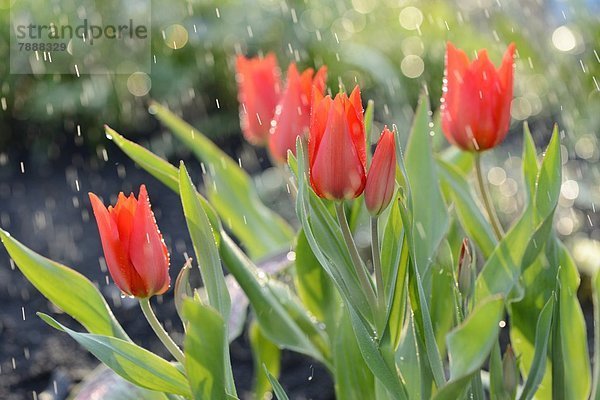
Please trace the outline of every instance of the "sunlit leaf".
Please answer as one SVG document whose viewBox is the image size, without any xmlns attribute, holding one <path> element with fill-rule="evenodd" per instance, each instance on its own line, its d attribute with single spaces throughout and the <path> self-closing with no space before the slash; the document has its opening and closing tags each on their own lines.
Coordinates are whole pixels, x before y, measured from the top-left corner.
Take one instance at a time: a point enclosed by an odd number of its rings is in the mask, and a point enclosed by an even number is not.
<svg viewBox="0 0 600 400">
<path fill-rule="evenodd" d="M 415 236 L 413 258 L 415 264 L 420 274 L 425 275 L 437 249 L 448 228 L 449 223 L 447 210 L 441 194 L 438 183 L 437 169 L 432 153 L 430 139 L 430 110 L 427 96 L 423 94 L 420 98 L 418 107 L 415 114 L 406 149 L 404 162 L 407 180 L 410 186 L 410 195 L 412 199 L 412 222 L 411 229 Z"/>
<path fill-rule="evenodd" d="M 213 308 L 191 299 L 185 299 L 184 304 L 184 315 L 189 322 L 184 345 L 185 357 L 185 368 L 193 396 L 197 400 L 221 400 L 226 398 L 226 367 L 227 363 L 224 357 L 229 357 L 227 346 L 226 328 L 222 316 Z"/>
<path fill-rule="evenodd" d="M 269 373 L 274 377 L 278 377 L 280 372 L 281 356 L 281 351 L 276 345 L 263 335 L 257 322 L 253 321 L 250 326 L 248 335 L 253 356 L 255 369 L 254 384 L 254 399 L 265 399 L 266 395 L 271 392 L 271 384 L 269 379 L 262 367 L 264 365 Z"/>
<path fill-rule="evenodd" d="M 0 229 L 0 237 L 10 256 L 26 278 L 49 300 L 84 326 L 89 332 L 97 334 L 118 337 L 122 339 L 129 340 L 127 335 L 119 324 L 99 290 L 85 277 L 76 271 L 42 256 L 34 252 L 15 239 L 11 237 L 9 233 Z"/>
<path fill-rule="evenodd" d="M 499 331 L 499 323 L 503 316 L 504 302 L 502 296 L 493 296 L 480 303 L 463 323 L 447 335 L 447 344 L 450 363 L 450 381 L 436 394 L 435 399 L 456 399 L 466 388 L 474 374 L 478 374 L 480 370 L 490 353 L 494 344 L 497 340 Z"/>
<path fill-rule="evenodd" d="M 218 311 L 225 320 L 228 318 L 231 305 L 221 266 L 221 262 L 213 228 L 199 200 L 194 186 L 182 161 L 179 171 L 179 180 L 180 194 L 184 213 L 191 239 L 193 244 L 204 286 L 206 288 L 209 304 Z"/>
<path fill-rule="evenodd" d="M 76 332 L 62 325 L 46 314 L 37 313 L 49 325 L 66 333 L 110 368 L 125 379 L 137 385 L 147 389 L 187 396 L 190 397 L 190 390 L 186 378 L 174 365 L 150 352 L 130 342 L 117 338 L 101 335 Z"/>
</svg>

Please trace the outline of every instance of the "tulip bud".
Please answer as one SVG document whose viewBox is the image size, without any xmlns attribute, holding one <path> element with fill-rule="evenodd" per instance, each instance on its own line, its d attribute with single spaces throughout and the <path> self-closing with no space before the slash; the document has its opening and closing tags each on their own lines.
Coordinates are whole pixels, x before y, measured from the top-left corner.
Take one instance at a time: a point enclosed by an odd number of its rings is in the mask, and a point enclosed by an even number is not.
<svg viewBox="0 0 600 400">
<path fill-rule="evenodd" d="M 243 56 L 238 56 L 236 63 L 236 79 L 238 87 L 238 99 L 240 103 L 240 123 L 245 139 L 254 144 L 265 144 L 268 139 L 270 126 L 275 113 L 275 109 L 280 95 L 280 73 L 275 55 L 271 53 L 264 58 L 257 57 L 248 59 Z"/>
<path fill-rule="evenodd" d="M 395 134 L 385 126 L 378 142 L 367 176 L 364 195 L 367 209 L 371 215 L 376 216 L 380 214 L 389 204 L 392 198 L 395 188 L 396 157 L 395 152 Z"/>
<path fill-rule="evenodd" d="M 461 247 L 458 260 L 458 288 L 466 303 L 472 292 L 475 279 L 475 272 L 473 268 L 472 258 L 468 239 L 464 237 Z"/>
<path fill-rule="evenodd" d="M 106 261 L 111 277 L 122 292 L 128 295 L 143 298 L 163 294 L 169 287 L 170 281 L 169 272 L 169 254 L 155 220 L 145 186 L 141 184 L 138 199 L 132 194 L 128 197 L 120 192 L 116 206 L 107 209 L 95 194 L 89 193 L 90 198 L 98 227 Z"/>
<path fill-rule="evenodd" d="M 322 95 L 324 91 L 327 71 L 326 67 L 321 67 L 315 75 L 314 70 L 310 68 L 299 74 L 295 64 L 291 63 L 288 68 L 286 87 L 277 105 L 274 119 L 270 130 L 269 143 L 270 154 L 277 163 L 287 163 L 287 153 L 290 149 L 295 155 L 296 149 L 296 138 L 307 134 L 309 129 L 312 93 L 314 87 Z"/>
<path fill-rule="evenodd" d="M 486 50 L 479 51 L 477 58 L 472 63 L 463 51 L 456 48 L 452 43 L 448 42 L 447 46 L 445 76 L 443 87 L 443 96 L 441 100 L 442 129 L 449 142 L 467 151 L 481 151 L 495 147 L 503 141 L 508 131 L 510 120 L 510 111 L 513 94 L 513 57 L 515 49 L 514 44 L 509 45 L 499 69 L 496 69 L 488 57 Z"/>
<path fill-rule="evenodd" d="M 507 393 L 509 398 L 514 398 L 519 381 L 519 373 L 517 365 L 517 361 L 514 353 L 511 346 L 508 345 L 504 354 L 502 362 L 503 374 L 503 390 Z"/>
<path fill-rule="evenodd" d="M 344 93 L 337 94 L 333 100 L 330 96 L 323 97 L 318 91 L 314 91 L 308 150 L 311 186 L 318 196 L 332 200 L 351 199 L 357 197 L 363 192 L 366 181 L 366 165 L 365 132 L 359 86 L 357 86 L 349 97 Z"/>
</svg>

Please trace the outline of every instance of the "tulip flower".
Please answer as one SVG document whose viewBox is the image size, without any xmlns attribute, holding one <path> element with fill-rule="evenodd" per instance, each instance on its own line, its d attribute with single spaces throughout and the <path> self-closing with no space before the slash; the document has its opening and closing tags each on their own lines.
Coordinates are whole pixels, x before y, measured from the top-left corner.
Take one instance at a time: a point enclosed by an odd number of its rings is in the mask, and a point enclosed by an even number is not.
<svg viewBox="0 0 600 400">
<path fill-rule="evenodd" d="M 146 298 L 164 293 L 169 288 L 170 278 L 168 273 L 169 265 L 169 254 L 155 220 L 145 186 L 141 184 L 138 199 L 131 193 L 127 198 L 121 191 L 115 206 L 106 208 L 100 199 L 93 192 L 89 195 L 98 227 L 106 261 L 111 277 L 124 294 L 141 298 Z"/>
<path fill-rule="evenodd" d="M 251 143 L 259 145 L 267 142 L 271 124 L 280 95 L 280 73 L 274 53 L 269 53 L 265 58 L 258 57 L 249 59 L 239 55 L 236 61 L 236 79 L 238 87 L 238 99 L 240 103 L 240 122 L 244 137 Z"/>
<path fill-rule="evenodd" d="M 315 73 L 310 67 L 300 75 L 295 64 L 291 63 L 288 68 L 286 87 L 277 106 L 274 120 L 270 131 L 269 150 L 274 160 L 279 163 L 287 163 L 287 153 L 290 149 L 295 155 L 296 147 L 296 138 L 301 135 L 306 135 L 309 129 L 313 87 L 315 87 L 320 95 L 324 93 L 327 71 L 326 67 L 322 67 Z"/>
<path fill-rule="evenodd" d="M 339 200 L 355 198 L 363 192 L 366 181 L 366 165 L 365 132 L 362 106 L 359 87 L 357 86 L 349 97 L 344 93 L 340 93 L 333 99 L 329 96 L 323 97 L 318 90 L 313 90 L 313 106 L 312 110 L 308 151 L 309 155 L 310 181 L 312 187 L 318 196 L 332 200 Z"/>
<path fill-rule="evenodd" d="M 447 46 L 445 75 L 441 108 L 442 116 L 442 129 L 449 142 L 467 151 L 481 151 L 495 147 L 503 141 L 508 131 L 510 120 L 510 110 L 513 93 L 513 58 L 515 47 L 512 43 L 505 52 L 500 68 L 496 69 L 488 57 L 486 49 L 479 51 L 477 58 L 472 63 L 463 51 L 456 48 L 452 43 L 448 42 Z"/>
<path fill-rule="evenodd" d="M 386 126 L 380 136 L 367 176 L 364 194 L 365 198 L 365 204 L 370 214 L 377 217 L 389 204 L 392 198 L 395 187 L 396 157 L 395 152 L 395 135 Z"/>
</svg>

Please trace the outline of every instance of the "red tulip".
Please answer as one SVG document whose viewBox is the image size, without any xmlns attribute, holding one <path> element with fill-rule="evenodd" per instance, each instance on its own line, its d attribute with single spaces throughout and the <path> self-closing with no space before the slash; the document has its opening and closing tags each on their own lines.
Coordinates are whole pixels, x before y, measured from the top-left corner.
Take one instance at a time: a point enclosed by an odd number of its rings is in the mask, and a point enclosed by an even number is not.
<svg viewBox="0 0 600 400">
<path fill-rule="evenodd" d="M 482 151 L 494 147 L 503 141 L 508 131 L 510 120 L 510 109 L 513 96 L 513 57 L 515 49 L 514 44 L 509 45 L 498 71 L 489 59 L 486 50 L 480 50 L 476 59 L 472 63 L 463 51 L 456 48 L 452 43 L 448 42 L 447 46 L 445 76 L 441 109 L 442 113 L 442 130 L 449 141 L 464 150 L 475 151 Z"/>
<path fill-rule="evenodd" d="M 376 216 L 380 214 L 389 204 L 392 198 L 395 188 L 396 157 L 395 150 L 395 135 L 385 127 L 380 137 L 370 166 L 366 180 L 365 193 L 365 204 L 370 214 Z"/>
<path fill-rule="evenodd" d="M 313 93 L 313 104 L 310 129 L 309 144 L 309 154 L 310 182 L 316 194 L 321 197 L 333 200 L 351 199 L 360 195 L 364 190 L 366 179 L 365 169 L 366 165 L 365 132 L 360 92 L 358 85 L 349 97 L 344 93 L 340 93 L 332 100 L 330 96 L 323 97 L 317 89 Z"/>
<path fill-rule="evenodd" d="M 309 68 L 300 75 L 295 64 L 291 63 L 288 68 L 286 87 L 277 106 L 274 121 L 270 131 L 269 146 L 270 152 L 276 162 L 283 163 L 287 162 L 287 153 L 289 149 L 295 154 L 297 137 L 308 133 L 310 121 L 311 101 L 313 87 L 317 88 L 318 93 L 322 95 L 325 89 L 327 69 L 325 66 L 321 67 L 315 75 L 313 68 Z"/>
<path fill-rule="evenodd" d="M 100 235 L 106 261 L 111 275 L 115 283 L 125 294 L 141 298 L 145 298 L 163 293 L 169 288 L 170 278 L 168 273 L 169 265 L 169 254 L 155 220 L 145 186 L 141 185 L 137 200 L 132 193 L 128 198 L 121 191 L 116 205 L 107 209 L 99 198 L 93 192 L 89 194 Z"/>
<path fill-rule="evenodd" d="M 255 57 L 250 59 L 238 55 L 236 62 L 236 77 L 238 88 L 238 99 L 240 103 L 240 119 L 242 131 L 246 140 L 254 144 L 266 144 L 271 123 L 280 94 L 280 73 L 274 53 L 270 53 L 264 58 Z"/>
</svg>

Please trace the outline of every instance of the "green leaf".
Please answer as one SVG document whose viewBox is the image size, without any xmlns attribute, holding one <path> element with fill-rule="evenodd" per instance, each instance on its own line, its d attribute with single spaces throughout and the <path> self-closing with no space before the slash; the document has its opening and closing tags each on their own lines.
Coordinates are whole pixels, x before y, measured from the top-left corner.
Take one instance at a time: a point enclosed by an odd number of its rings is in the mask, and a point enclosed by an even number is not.
<svg viewBox="0 0 600 400">
<path fill-rule="evenodd" d="M 491 400 L 506 400 L 506 391 L 504 388 L 504 374 L 502 362 L 502 357 L 499 343 L 497 342 L 493 345 L 489 362 L 489 368 L 490 384 L 489 391 Z"/>
<path fill-rule="evenodd" d="M 225 232 L 221 232 L 222 238 L 220 248 L 220 254 L 229 271 L 235 278 L 247 296 L 265 335 L 272 341 L 281 346 L 310 356 L 325 363 L 325 358 L 314 345 L 307 335 L 288 313 L 277 296 L 269 288 L 266 275 L 258 269 Z"/>
<path fill-rule="evenodd" d="M 540 313 L 536 326 L 535 351 L 534 357 L 523 388 L 520 396 L 520 400 L 528 400 L 532 399 L 544 377 L 546 366 L 548 345 L 551 329 L 552 316 L 554 311 L 554 297 L 550 297 Z"/>
<path fill-rule="evenodd" d="M 190 235 L 198 262 L 204 286 L 207 292 L 209 304 L 218 311 L 221 316 L 226 320 L 229 316 L 231 306 L 229 294 L 226 286 L 217 244 L 213 228 L 199 200 L 192 182 L 183 162 L 180 163 L 179 178 L 180 194 L 184 213 Z"/>
<path fill-rule="evenodd" d="M 430 393 L 432 384 L 431 374 L 426 375 L 426 382 L 423 386 L 427 386 L 426 391 L 422 390 L 422 372 L 429 371 L 428 365 L 422 365 L 428 361 L 420 359 L 424 355 L 418 351 L 417 341 L 413 314 L 409 312 L 406 318 L 406 322 L 402 327 L 402 339 L 396 352 L 396 363 L 398 368 L 402 373 L 405 380 L 409 399 L 421 399 L 431 397 L 423 393 Z"/>
<path fill-rule="evenodd" d="M 38 316 L 51 326 L 66 333 L 110 368 L 125 379 L 137 385 L 147 389 L 186 396 L 190 397 L 190 391 L 186 378 L 174 365 L 150 352 L 130 342 L 120 339 L 103 335 L 76 332 L 62 325 L 46 314 L 38 313 Z"/>
<path fill-rule="evenodd" d="M 558 130 L 555 126 L 552 138 L 545 154 L 536 183 L 536 191 L 534 201 L 527 206 L 522 216 L 500 242 L 485 264 L 476 281 L 476 297 L 477 301 L 490 295 L 499 293 L 507 296 L 519 278 L 522 269 L 526 269 L 542 249 L 549 236 L 552 220 L 560 192 L 561 174 L 560 146 Z"/>
<path fill-rule="evenodd" d="M 392 353 L 390 360 L 386 361 L 380 349 L 364 322 L 358 315 L 354 309 L 348 307 L 351 322 L 359 349 L 365 362 L 377 380 L 381 382 L 387 390 L 389 396 L 393 399 L 404 400 L 408 399 L 408 395 L 405 384 L 395 366 Z"/>
<path fill-rule="evenodd" d="M 266 370 L 275 377 L 279 377 L 281 360 L 281 350 L 263 334 L 258 323 L 254 321 L 250 324 L 249 333 L 249 339 L 254 361 L 255 373 L 254 386 L 253 390 L 255 399 L 260 400 L 267 398 L 266 396 L 271 392 L 271 383 L 262 367 L 264 365 Z"/>
<path fill-rule="evenodd" d="M 186 299 L 183 306 L 184 310 L 184 315 L 189 322 L 184 345 L 186 359 L 185 366 L 187 375 L 194 399 L 199 400 L 206 400 L 210 399 L 221 400 L 226 398 L 226 361 L 224 357 L 228 357 L 226 329 L 223 318 L 214 308 L 190 299 Z"/>
<path fill-rule="evenodd" d="M 205 164 L 207 172 L 206 177 L 208 181 L 205 186 L 209 200 L 221 218 L 244 245 L 253 259 L 256 259 L 270 255 L 283 248 L 288 248 L 293 239 L 293 230 L 282 218 L 264 205 L 261 201 L 247 173 L 233 160 L 207 137 L 164 107 L 156 103 L 152 103 L 151 110 L 156 116 L 178 138 L 191 149 L 198 159 Z"/>
<path fill-rule="evenodd" d="M 294 279 L 296 288 L 300 299 L 304 305 L 318 320 L 327 323 L 333 323 L 333 315 L 335 311 L 335 307 L 338 301 L 335 295 L 335 290 L 330 279 L 321 266 L 315 256 L 302 230 L 297 235 L 295 254 L 296 254 Z"/>
<path fill-rule="evenodd" d="M 433 326 L 426 295 L 423 288 L 421 275 L 411 258 L 409 265 L 409 282 L 408 284 L 411 307 L 414 313 L 416 333 L 417 333 L 417 344 L 421 341 L 424 347 L 427 358 L 426 364 L 424 360 L 422 365 L 428 365 L 438 388 L 442 387 L 446 381 L 440 354 L 434 333 Z"/>
<path fill-rule="evenodd" d="M 447 335 L 447 342 L 450 364 L 450 381 L 436 394 L 435 399 L 456 399 L 467 388 L 475 374 L 480 373 L 480 369 L 486 360 L 498 338 L 499 328 L 499 323 L 503 316 L 504 302 L 502 296 L 493 296 L 480 303 L 464 322 Z"/>
<path fill-rule="evenodd" d="M 120 149 L 142 168 L 168 187 L 175 192 L 179 194 L 179 174 L 178 169 L 169 163 L 138 144 L 130 141 L 109 127 L 105 125 L 106 134 Z M 212 207 L 204 197 L 197 193 L 197 195 L 212 225 L 217 233 L 221 230 L 221 223 Z"/>
<path fill-rule="evenodd" d="M 481 250 L 485 258 L 489 257 L 493 251 L 497 243 L 496 239 L 490 225 L 481 212 L 471 193 L 471 187 L 466 176 L 462 175 L 454 166 L 438 158 L 438 171 L 447 201 L 454 203 L 455 210 L 461 225 L 467 234 L 477 245 Z"/>
<path fill-rule="evenodd" d="M 553 318 L 553 332 L 551 349 L 552 357 L 552 371 L 553 393 L 554 398 L 577 399 L 588 398 L 591 384 L 591 375 L 587 344 L 586 326 L 582 311 L 577 296 L 577 291 L 580 280 L 577 269 L 566 248 L 558 239 L 554 238 L 548 256 L 551 265 L 561 266 L 558 270 L 557 301 Z"/>
<path fill-rule="evenodd" d="M 277 379 L 270 373 L 266 367 L 264 365 L 264 369 L 268 379 L 269 379 L 275 395 L 278 400 L 289 400 L 289 399 L 283 388 Z"/>
<path fill-rule="evenodd" d="M 413 215 L 414 202 L 411 193 L 411 187 L 409 183 L 398 135 L 396 138 L 396 159 L 398 166 L 396 177 L 401 189 L 406 190 L 406 196 L 401 196 L 400 210 L 403 226 L 412 228 L 404 230 L 410 254 L 409 269 L 409 296 L 414 314 L 417 337 L 417 344 L 423 344 L 427 358 L 426 362 L 422 359 L 422 367 L 428 366 L 438 388 L 442 386 L 445 382 L 442 362 L 439 350 L 436 342 L 426 294 L 423 285 L 423 280 L 414 259 L 418 242 L 422 242 L 421 238 L 417 238 L 415 234 L 419 228 L 414 222 Z M 427 259 L 428 264 L 432 261 Z"/>
<path fill-rule="evenodd" d="M 447 342 L 450 364 L 450 376 L 451 380 L 455 380 L 463 376 L 466 376 L 476 371 L 482 366 L 490 352 L 499 332 L 499 323 L 502 319 L 504 307 L 504 302 L 502 296 L 493 296 L 476 307 L 464 322 L 447 335 Z"/>
<path fill-rule="evenodd" d="M 522 157 L 523 161 L 522 168 L 523 168 L 524 184 L 527 194 L 527 198 L 529 202 L 533 201 L 535 194 L 535 184 L 537 179 L 538 171 L 537 157 L 535 145 L 527 122 L 524 122 L 523 156 Z"/>
<path fill-rule="evenodd" d="M 362 400 L 372 398 L 375 383 L 373 374 L 365 362 L 359 348 L 347 310 L 344 308 L 340 315 L 339 320 L 332 335 L 332 342 L 334 365 L 334 375 L 336 394 L 336 398 L 340 399 L 355 400 Z"/>
<path fill-rule="evenodd" d="M 388 308 L 387 313 L 387 317 L 389 332 L 394 349 L 397 349 L 400 342 L 400 337 L 405 316 L 406 300 L 406 290 L 409 256 L 409 248 L 406 237 L 403 231 L 402 219 L 397 201 L 388 208 L 388 213 L 381 216 L 379 219 L 385 221 L 385 225 L 382 242 L 382 249 L 386 249 L 381 254 L 381 261 L 383 277 Z"/>
<path fill-rule="evenodd" d="M 431 148 L 430 137 L 430 110 L 427 96 L 423 94 L 420 98 L 418 107 L 415 113 L 414 119 L 406 149 L 406 157 L 404 162 L 407 180 L 410 186 L 412 221 L 411 230 L 416 233 L 416 239 L 413 243 L 413 251 L 412 256 L 419 272 L 423 277 L 428 269 L 435 252 L 446 232 L 449 225 L 448 213 L 439 188 L 436 167 Z"/>
<path fill-rule="evenodd" d="M 117 321 L 105 300 L 100 293 L 96 286 L 85 277 L 76 271 L 42 256 L 34 252 L 15 239 L 11 237 L 9 233 L 0 229 L 0 238 L 10 256 L 26 278 L 49 300 L 84 326 L 89 332 L 104 335 L 118 337 L 129 341 L 127 335 Z"/>
<path fill-rule="evenodd" d="M 437 345 L 441 354 L 445 354 L 445 339 L 446 335 L 453 325 L 455 320 L 459 320 L 458 310 L 457 307 L 448 307 L 455 302 L 449 300 L 454 299 L 456 286 L 454 275 L 454 262 L 451 249 L 447 241 L 444 240 L 434 261 L 431 270 L 431 294 L 430 298 L 432 323 Z"/>
</svg>

